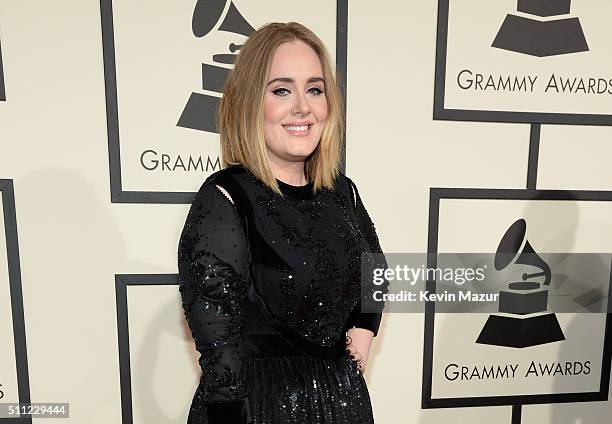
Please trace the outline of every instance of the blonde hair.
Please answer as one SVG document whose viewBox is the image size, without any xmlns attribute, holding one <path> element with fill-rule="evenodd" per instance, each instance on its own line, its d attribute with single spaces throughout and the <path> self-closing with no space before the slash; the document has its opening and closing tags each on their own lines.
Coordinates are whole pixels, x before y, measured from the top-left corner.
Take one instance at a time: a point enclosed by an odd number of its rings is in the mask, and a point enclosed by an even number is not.
<svg viewBox="0 0 612 424">
<path fill-rule="evenodd" d="M 240 50 L 233 69 L 227 79 L 218 111 L 217 121 L 221 142 L 221 162 L 223 168 L 232 165 L 240 164 L 246 168 L 260 180 L 278 193 L 282 194 L 268 164 L 263 127 L 263 106 L 268 74 L 275 51 L 280 44 L 297 40 L 301 40 L 312 48 L 320 59 L 325 85 L 328 113 L 319 143 L 313 153 L 306 159 L 304 172 L 308 181 L 313 183 L 313 191 L 323 187 L 332 188 L 334 180 L 338 174 L 342 145 L 344 138 L 343 102 L 338 80 L 329 55 L 323 43 L 311 30 L 296 22 L 287 23 L 268 23 L 252 33 Z"/>
</svg>

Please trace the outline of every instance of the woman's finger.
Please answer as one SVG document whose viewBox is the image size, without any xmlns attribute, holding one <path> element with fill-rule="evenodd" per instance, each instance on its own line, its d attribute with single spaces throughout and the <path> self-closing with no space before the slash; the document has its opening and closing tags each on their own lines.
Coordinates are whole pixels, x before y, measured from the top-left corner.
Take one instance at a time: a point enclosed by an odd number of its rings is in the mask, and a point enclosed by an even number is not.
<svg viewBox="0 0 612 424">
<path fill-rule="evenodd" d="M 350 354 L 351 359 L 356 362 L 361 361 L 363 358 L 362 354 L 359 352 L 357 348 L 351 345 L 347 347 L 347 350 Z"/>
</svg>

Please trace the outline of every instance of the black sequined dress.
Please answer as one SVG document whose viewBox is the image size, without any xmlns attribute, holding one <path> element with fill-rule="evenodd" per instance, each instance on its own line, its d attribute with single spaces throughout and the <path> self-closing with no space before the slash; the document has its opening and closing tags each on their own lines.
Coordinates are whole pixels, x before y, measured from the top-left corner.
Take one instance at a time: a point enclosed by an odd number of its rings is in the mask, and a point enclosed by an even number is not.
<svg viewBox="0 0 612 424">
<path fill-rule="evenodd" d="M 353 182 L 340 172 L 332 189 L 312 190 L 312 183 L 302 186 L 293 186 L 278 180 L 283 196 L 272 191 L 244 167 L 237 165 L 216 172 L 208 177 L 195 197 L 187 217 L 178 247 L 179 287 L 186 318 L 199 352 L 202 375 L 189 411 L 188 424 L 286 424 L 309 423 L 360 424 L 373 423 L 371 403 L 364 378 L 345 350 L 346 331 L 353 327 L 367 328 L 377 334 L 381 312 L 361 312 L 360 270 L 362 255 L 381 252 L 376 232 Z"/>
</svg>

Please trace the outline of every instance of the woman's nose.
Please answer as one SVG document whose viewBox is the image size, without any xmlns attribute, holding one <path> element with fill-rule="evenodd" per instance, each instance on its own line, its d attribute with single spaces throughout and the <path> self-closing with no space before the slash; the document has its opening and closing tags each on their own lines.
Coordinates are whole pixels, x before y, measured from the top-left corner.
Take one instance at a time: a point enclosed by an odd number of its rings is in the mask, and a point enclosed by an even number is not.
<svg viewBox="0 0 612 424">
<path fill-rule="evenodd" d="M 303 94 L 298 94 L 295 98 L 295 103 L 293 107 L 293 114 L 298 115 L 306 115 L 309 111 L 309 107 L 308 102 L 304 94 L 302 93 Z"/>
</svg>

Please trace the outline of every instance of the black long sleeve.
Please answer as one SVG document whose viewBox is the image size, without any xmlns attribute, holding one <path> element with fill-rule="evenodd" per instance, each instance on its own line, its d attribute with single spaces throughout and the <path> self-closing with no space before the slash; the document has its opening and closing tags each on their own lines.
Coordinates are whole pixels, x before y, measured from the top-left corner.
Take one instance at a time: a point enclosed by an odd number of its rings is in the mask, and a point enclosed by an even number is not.
<svg viewBox="0 0 612 424">
<path fill-rule="evenodd" d="M 249 257 L 247 245 L 239 216 L 233 204 L 214 183 L 204 182 L 190 208 L 180 239 L 178 249 L 179 287 L 184 313 L 200 356 L 199 361 L 202 371 L 202 382 L 209 424 L 246 424 L 251 422 L 248 399 L 241 373 L 241 360 L 239 354 L 241 329 L 243 324 L 243 304 L 246 294 Z"/>
<path fill-rule="evenodd" d="M 354 201 L 355 213 L 358 225 L 370 248 L 370 251 L 374 256 L 375 263 L 372 265 L 379 268 L 386 268 L 387 264 L 373 223 L 362 201 L 355 183 L 351 179 L 347 177 L 352 187 L 352 192 L 355 196 L 353 200 Z M 378 333 L 384 304 L 377 304 L 376 307 L 377 312 L 362 312 L 362 301 L 359 301 L 349 316 L 348 323 L 349 328 L 364 328 L 372 331 L 375 337 Z M 372 306 L 371 291 L 365 291 L 360 298 Z M 380 287 L 381 291 L 385 294 L 388 290 L 389 281 L 385 281 Z"/>
</svg>

